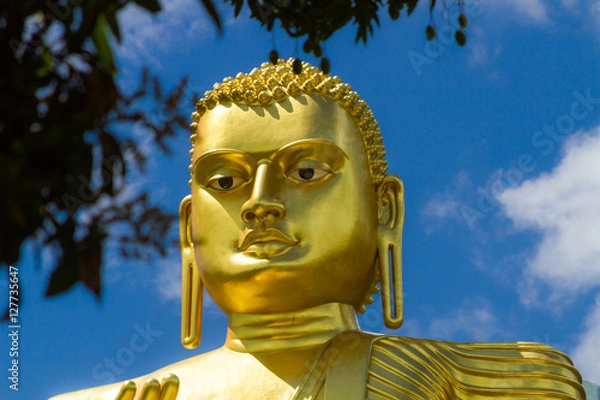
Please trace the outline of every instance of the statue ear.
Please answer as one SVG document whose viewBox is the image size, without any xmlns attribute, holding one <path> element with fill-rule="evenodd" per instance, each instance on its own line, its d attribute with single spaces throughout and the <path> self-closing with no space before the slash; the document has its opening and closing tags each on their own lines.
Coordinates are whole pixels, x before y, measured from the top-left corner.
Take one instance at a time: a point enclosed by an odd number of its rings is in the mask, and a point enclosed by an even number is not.
<svg viewBox="0 0 600 400">
<path fill-rule="evenodd" d="M 402 269 L 401 250 L 402 233 L 404 218 L 404 192 L 402 180 L 394 175 L 386 175 L 378 187 L 377 192 L 379 225 L 378 232 L 378 247 L 379 273 L 381 281 L 381 293 L 384 322 L 389 329 L 396 329 L 401 326 L 403 319 Z"/>
<path fill-rule="evenodd" d="M 191 195 L 187 195 L 182 201 L 179 208 L 180 226 L 180 240 L 182 260 L 182 309 L 181 340 L 184 347 L 191 349 L 195 348 L 199 345 L 201 338 L 202 308 L 203 298 L 203 285 L 195 257 L 192 239 L 191 214 Z"/>
</svg>

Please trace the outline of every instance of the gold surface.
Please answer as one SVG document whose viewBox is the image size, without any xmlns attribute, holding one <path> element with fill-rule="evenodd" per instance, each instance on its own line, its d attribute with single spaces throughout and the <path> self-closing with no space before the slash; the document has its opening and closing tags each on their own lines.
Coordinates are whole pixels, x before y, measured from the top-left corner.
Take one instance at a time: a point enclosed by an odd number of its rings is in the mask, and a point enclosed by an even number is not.
<svg viewBox="0 0 600 400">
<path fill-rule="evenodd" d="M 347 140 L 357 136 L 357 128 L 341 107 L 320 97 L 305 96 L 301 98 L 291 98 L 265 108 L 218 105 L 201 119 L 198 125 L 199 134 L 194 145 L 191 205 L 181 221 L 191 229 L 191 248 L 200 264 L 200 271 L 205 288 L 217 305 L 227 313 L 267 313 L 299 310 L 336 301 L 359 307 L 369 284 L 377 252 L 377 243 L 372 239 L 377 237 L 378 220 L 376 196 L 368 171 L 364 146 L 359 140 Z M 220 189 L 218 181 L 223 177 L 231 177 L 231 189 Z M 298 172 L 311 168 L 315 171 L 310 179 L 303 181 Z M 365 243 L 358 248 L 347 243 Z"/>
<path fill-rule="evenodd" d="M 277 67 L 268 65 L 217 84 L 198 104 L 192 127 L 191 193 L 180 205 L 182 264 L 182 343 L 188 348 L 200 344 L 203 287 L 230 319 L 225 345 L 220 349 L 178 362 L 135 380 L 58 396 L 62 399 L 302 399 L 526 399 L 584 399 L 580 376 L 566 356 L 548 346 L 532 343 L 451 343 L 360 332 L 355 316 L 368 304 L 380 280 L 384 323 L 397 329 L 402 321 L 401 239 L 404 216 L 403 186 L 400 178 L 387 174 L 379 128 L 366 104 L 338 78 L 325 76 L 306 63 L 298 77 L 291 72 L 291 61 L 280 61 Z"/>
</svg>

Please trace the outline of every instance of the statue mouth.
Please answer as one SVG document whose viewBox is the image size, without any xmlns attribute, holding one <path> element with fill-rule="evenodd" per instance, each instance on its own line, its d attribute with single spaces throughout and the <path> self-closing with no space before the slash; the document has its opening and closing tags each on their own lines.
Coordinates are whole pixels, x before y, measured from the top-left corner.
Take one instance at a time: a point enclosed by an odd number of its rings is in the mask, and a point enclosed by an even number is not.
<svg viewBox="0 0 600 400">
<path fill-rule="evenodd" d="M 246 229 L 242 237 L 238 250 L 258 258 L 269 258 L 273 256 L 281 254 L 299 243 L 299 241 L 293 239 L 276 228 L 268 228 L 264 230 L 254 230 Z"/>
</svg>

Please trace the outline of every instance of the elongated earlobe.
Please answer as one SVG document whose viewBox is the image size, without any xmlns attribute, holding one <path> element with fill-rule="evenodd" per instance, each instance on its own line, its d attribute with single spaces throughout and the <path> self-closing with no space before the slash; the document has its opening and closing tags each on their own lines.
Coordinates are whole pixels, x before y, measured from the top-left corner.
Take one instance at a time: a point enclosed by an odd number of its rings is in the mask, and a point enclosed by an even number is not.
<svg viewBox="0 0 600 400">
<path fill-rule="evenodd" d="M 179 211 L 180 219 L 180 240 L 182 260 L 182 309 L 181 340 L 184 347 L 191 349 L 195 348 L 199 345 L 201 340 L 202 320 L 203 296 L 203 285 L 197 264 L 195 258 L 193 245 L 191 235 L 191 196 L 186 196 L 181 202 Z"/>
<path fill-rule="evenodd" d="M 402 267 L 401 249 L 402 233 L 404 218 L 404 209 L 403 182 L 395 175 L 386 175 L 378 188 L 377 196 L 379 209 L 378 249 L 379 269 L 383 315 L 385 326 L 391 329 L 397 329 L 402 325 L 403 319 Z"/>
</svg>

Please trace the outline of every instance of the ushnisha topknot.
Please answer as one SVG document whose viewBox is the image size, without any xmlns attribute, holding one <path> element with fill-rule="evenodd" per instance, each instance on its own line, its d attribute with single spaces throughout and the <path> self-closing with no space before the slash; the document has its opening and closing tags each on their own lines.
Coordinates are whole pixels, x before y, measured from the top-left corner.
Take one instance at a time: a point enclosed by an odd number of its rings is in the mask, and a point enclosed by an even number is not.
<svg viewBox="0 0 600 400">
<path fill-rule="evenodd" d="M 219 104 L 235 103 L 240 105 L 265 107 L 283 101 L 289 97 L 308 95 L 319 95 L 337 102 L 347 110 L 357 125 L 367 151 L 369 168 L 373 184 L 377 187 L 384 177 L 387 170 L 383 141 L 378 124 L 371 110 L 356 92 L 352 91 L 349 85 L 342 82 L 339 77 L 326 75 L 319 69 L 306 62 L 302 62 L 302 70 L 300 74 L 294 74 L 292 67 L 294 57 L 287 60 L 279 59 L 276 65 L 268 62 L 262 64 L 259 68 L 255 68 L 248 74 L 238 73 L 235 78 L 229 77 L 224 79 L 222 83 L 214 84 L 213 89 L 205 92 L 203 97 L 198 101 L 192 114 L 191 134 L 190 139 L 193 147 L 189 154 L 192 155 L 200 118 Z"/>
</svg>

